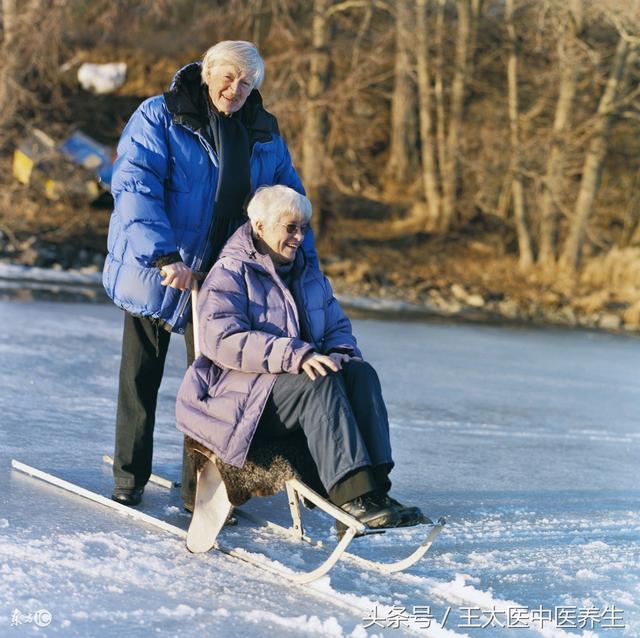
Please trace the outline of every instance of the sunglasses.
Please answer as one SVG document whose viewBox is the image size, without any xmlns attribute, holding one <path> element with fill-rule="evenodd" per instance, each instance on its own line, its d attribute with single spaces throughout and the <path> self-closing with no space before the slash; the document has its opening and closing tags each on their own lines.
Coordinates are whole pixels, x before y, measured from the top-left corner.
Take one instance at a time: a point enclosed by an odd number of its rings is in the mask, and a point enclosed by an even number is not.
<svg viewBox="0 0 640 638">
<path fill-rule="evenodd" d="M 299 225 L 294 223 L 289 223 L 285 224 L 283 223 L 278 224 L 286 229 L 287 234 L 292 235 L 296 234 L 298 231 L 304 236 L 309 232 L 311 228 L 309 224 L 303 224 Z"/>
</svg>

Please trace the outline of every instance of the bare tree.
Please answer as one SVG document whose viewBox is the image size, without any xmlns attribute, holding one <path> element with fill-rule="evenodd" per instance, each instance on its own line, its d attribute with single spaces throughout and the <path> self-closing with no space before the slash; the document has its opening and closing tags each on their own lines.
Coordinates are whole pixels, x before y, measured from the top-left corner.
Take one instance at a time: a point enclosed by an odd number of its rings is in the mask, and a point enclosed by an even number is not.
<svg viewBox="0 0 640 638">
<path fill-rule="evenodd" d="M 307 85 L 306 104 L 302 150 L 302 173 L 307 193 L 314 206 L 316 230 L 322 233 L 323 221 L 321 215 L 322 204 L 321 199 L 321 190 L 325 180 L 325 142 L 327 131 L 327 116 L 324 101 L 330 81 L 330 65 L 327 11 L 331 0 L 313 0 L 312 44 Z"/>
<path fill-rule="evenodd" d="M 518 240 L 519 254 L 519 265 L 522 270 L 530 268 L 533 262 L 533 254 L 530 235 L 525 212 L 524 187 L 521 163 L 521 155 L 519 127 L 518 88 L 518 64 L 517 37 L 513 19 L 514 5 L 514 0 L 506 0 L 505 13 L 505 19 L 508 37 L 508 49 L 509 53 L 507 65 L 508 85 L 508 107 L 510 130 L 511 151 L 512 195 L 513 211 Z"/>
<path fill-rule="evenodd" d="M 459 160 L 458 156 L 463 122 L 465 93 L 469 78 L 469 42 L 475 40 L 471 36 L 471 7 L 470 0 L 456 0 L 457 16 L 457 27 L 455 45 L 454 70 L 451 85 L 448 124 L 448 128 L 444 152 L 440 151 L 440 155 L 442 159 L 441 169 L 442 189 L 442 206 L 440 218 L 440 229 L 443 233 L 448 231 L 454 218 L 456 203 L 456 193 L 459 177 Z"/>
<path fill-rule="evenodd" d="M 459 158 L 463 127 L 465 100 L 477 38 L 480 11 L 482 4 L 480 0 L 456 0 L 457 26 L 454 41 L 454 62 L 452 73 L 444 62 L 445 54 L 446 0 L 438 0 L 435 10 L 433 48 L 429 39 L 426 15 L 430 5 L 429 0 L 418 0 L 416 7 L 416 54 L 418 78 L 422 180 L 427 203 L 426 216 L 418 220 L 422 226 L 443 233 L 448 231 L 455 216 L 458 190 L 460 179 L 460 163 Z M 447 109 L 445 104 L 447 85 L 449 100 Z M 432 48 L 434 52 L 433 61 L 431 54 Z"/>
<path fill-rule="evenodd" d="M 17 74 L 20 62 L 18 53 L 16 49 L 17 13 L 17 0 L 2 0 L 2 25 L 3 29 L 2 54 L 3 62 L 0 68 L 0 125 L 3 129 L 12 121 L 16 108 L 15 94 L 17 85 Z"/>
<path fill-rule="evenodd" d="M 601 179 L 604 159 L 608 149 L 609 134 L 616 111 L 616 102 L 621 86 L 631 49 L 630 40 L 621 32 L 616 48 L 605 89 L 599 102 L 592 135 L 584 160 L 580 185 L 568 236 L 565 243 L 560 260 L 561 265 L 568 270 L 575 270 L 579 264 L 587 226 Z"/>
<path fill-rule="evenodd" d="M 442 173 L 447 163 L 446 126 L 444 85 L 444 37 L 446 0 L 437 0 L 437 10 L 435 22 L 435 44 L 436 52 L 434 86 L 434 91 L 436 114 L 436 137 L 438 164 Z"/>
<path fill-rule="evenodd" d="M 558 229 L 558 205 L 562 180 L 562 169 L 564 156 L 565 136 L 570 121 L 573 102 L 577 87 L 578 67 L 576 49 L 576 38 L 582 27 L 582 0 L 572 0 L 566 10 L 561 9 L 562 15 L 561 33 L 558 43 L 559 88 L 552 130 L 551 146 L 548 155 L 539 203 L 540 226 L 538 262 L 542 267 L 555 263 L 556 257 Z"/>
<path fill-rule="evenodd" d="M 416 4 L 416 19 L 417 65 L 419 100 L 420 141 L 422 165 L 422 178 L 425 196 L 427 204 L 428 218 L 422 221 L 424 228 L 431 229 L 436 227 L 440 214 L 440 196 L 436 163 L 434 151 L 436 147 L 433 131 L 432 114 L 433 110 L 428 33 L 426 16 L 428 0 L 418 0 Z"/>
<path fill-rule="evenodd" d="M 415 80 L 412 71 L 413 64 L 411 52 L 411 44 L 414 31 L 415 14 L 412 8 L 413 0 L 396 0 L 395 7 L 396 47 L 394 69 L 394 82 L 391 103 L 390 149 L 387 169 L 389 178 L 400 185 L 412 181 L 417 163 L 417 98 Z"/>
</svg>

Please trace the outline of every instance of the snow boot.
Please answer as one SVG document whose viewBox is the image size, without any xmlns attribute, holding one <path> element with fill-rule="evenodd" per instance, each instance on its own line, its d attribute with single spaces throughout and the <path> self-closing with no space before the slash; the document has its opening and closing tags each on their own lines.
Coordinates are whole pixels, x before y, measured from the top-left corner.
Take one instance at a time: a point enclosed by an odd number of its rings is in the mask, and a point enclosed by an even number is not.
<svg viewBox="0 0 640 638">
<path fill-rule="evenodd" d="M 354 517 L 371 529 L 398 527 L 401 522 L 401 517 L 398 511 L 394 507 L 382 505 L 375 497 L 374 493 L 369 493 L 358 497 L 340 506 L 342 510 Z M 336 528 L 339 539 L 343 536 L 347 528 L 345 524 L 336 520 Z"/>
<path fill-rule="evenodd" d="M 112 500 L 127 506 L 133 506 L 138 505 L 141 501 L 144 490 L 144 487 L 124 487 L 116 486 L 112 494 Z"/>
<path fill-rule="evenodd" d="M 414 526 L 422 524 L 431 524 L 433 523 L 429 518 L 425 516 L 419 508 L 414 506 L 405 506 L 394 499 L 387 494 L 380 494 L 376 499 L 380 504 L 381 506 L 393 508 L 400 514 L 401 520 L 397 527 L 403 527 Z"/>
</svg>

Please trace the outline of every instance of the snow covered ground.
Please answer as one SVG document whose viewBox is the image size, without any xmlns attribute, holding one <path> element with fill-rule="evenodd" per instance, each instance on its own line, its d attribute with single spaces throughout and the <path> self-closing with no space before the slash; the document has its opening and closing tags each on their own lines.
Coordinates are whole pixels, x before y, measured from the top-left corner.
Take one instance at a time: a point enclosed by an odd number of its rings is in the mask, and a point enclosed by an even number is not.
<svg viewBox="0 0 640 638">
<path fill-rule="evenodd" d="M 420 505 L 431 517 L 446 516 L 448 524 L 427 557 L 405 575 L 386 577 L 341 564 L 317 585 L 298 588 L 223 554 L 190 555 L 179 540 L 11 470 L 13 457 L 104 494 L 110 494 L 112 476 L 100 457 L 112 451 L 115 398 L 121 331 L 121 313 L 111 305 L 0 301 L 0 381 L 0 636 L 335 636 L 398 635 L 498 637 L 507 636 L 640 636 L 640 339 L 596 333 L 363 320 L 353 322 L 364 352 L 380 373 L 390 413 L 396 466 L 393 493 L 400 500 Z M 185 353 L 181 338 L 174 338 L 159 403 L 154 470 L 177 480 L 182 439 L 173 425 L 173 400 L 184 370 Z M 310 569 L 321 561 L 320 552 L 240 524 L 223 532 L 225 545 L 259 552 L 296 569 Z M 400 558 L 421 537 L 419 528 L 353 541 L 354 552 L 380 559 Z M 177 492 L 150 485 L 142 509 L 186 529 L 189 517 L 181 510 Z M 281 497 L 252 500 L 245 508 L 288 525 L 286 502 Z M 312 512 L 303 514 L 311 536 L 334 543 L 327 518 Z"/>
</svg>

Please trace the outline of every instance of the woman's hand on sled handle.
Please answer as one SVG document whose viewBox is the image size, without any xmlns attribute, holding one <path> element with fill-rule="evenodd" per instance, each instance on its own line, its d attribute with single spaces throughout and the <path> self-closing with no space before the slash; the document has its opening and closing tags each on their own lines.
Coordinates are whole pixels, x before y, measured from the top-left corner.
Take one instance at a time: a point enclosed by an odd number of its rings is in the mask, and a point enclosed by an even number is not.
<svg viewBox="0 0 640 638">
<path fill-rule="evenodd" d="M 160 273 L 164 278 L 161 282 L 162 286 L 167 286 L 181 290 L 190 289 L 192 280 L 193 274 L 190 268 L 180 261 L 165 265 L 161 268 Z"/>
<path fill-rule="evenodd" d="M 336 372 L 341 368 L 330 356 L 319 354 L 315 352 L 310 352 L 302 361 L 301 366 L 301 370 L 307 374 L 312 381 L 315 380 L 318 375 L 322 376 L 326 376 L 328 370 Z"/>
</svg>

